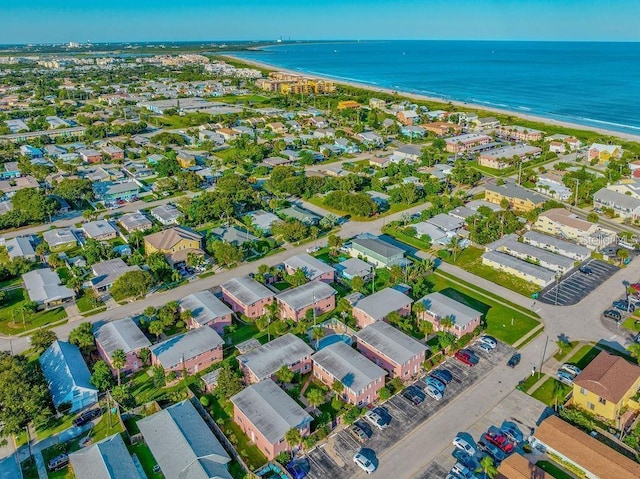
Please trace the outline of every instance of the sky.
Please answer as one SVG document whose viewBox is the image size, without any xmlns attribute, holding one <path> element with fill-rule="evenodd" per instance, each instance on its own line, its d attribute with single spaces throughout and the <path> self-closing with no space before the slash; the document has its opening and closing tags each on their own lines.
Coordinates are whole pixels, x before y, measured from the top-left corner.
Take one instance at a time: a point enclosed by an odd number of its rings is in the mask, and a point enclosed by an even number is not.
<svg viewBox="0 0 640 479">
<path fill-rule="evenodd" d="M 300 40 L 437 39 L 491 40 L 640 41 L 640 30 L 637 25 L 640 17 L 640 0 L 296 0 L 30 0 L 26 1 L 0 0 L 0 44 L 79 42 L 192 41 L 272 40 L 280 38 Z"/>
</svg>

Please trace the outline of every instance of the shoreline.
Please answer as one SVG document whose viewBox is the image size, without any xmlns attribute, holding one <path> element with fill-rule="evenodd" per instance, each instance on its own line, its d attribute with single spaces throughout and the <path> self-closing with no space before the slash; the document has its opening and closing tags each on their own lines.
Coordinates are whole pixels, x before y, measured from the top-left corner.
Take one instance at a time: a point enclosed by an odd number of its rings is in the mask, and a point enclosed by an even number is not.
<svg viewBox="0 0 640 479">
<path fill-rule="evenodd" d="M 334 81 L 335 83 L 390 95 L 396 94 L 409 99 L 439 103 L 445 105 L 449 103 L 458 107 L 469 108 L 480 111 L 511 116 L 529 121 L 579 130 L 589 131 L 621 139 L 625 141 L 640 142 L 640 134 L 633 134 L 565 121 L 555 119 L 517 111 L 497 108 L 474 103 L 451 100 L 389 88 L 376 86 L 361 82 L 346 80 L 326 75 L 313 74 L 289 68 L 284 68 L 264 62 L 246 59 L 238 56 L 222 54 L 222 56 L 257 67 L 274 71 L 281 71 L 292 74 Z"/>
</svg>

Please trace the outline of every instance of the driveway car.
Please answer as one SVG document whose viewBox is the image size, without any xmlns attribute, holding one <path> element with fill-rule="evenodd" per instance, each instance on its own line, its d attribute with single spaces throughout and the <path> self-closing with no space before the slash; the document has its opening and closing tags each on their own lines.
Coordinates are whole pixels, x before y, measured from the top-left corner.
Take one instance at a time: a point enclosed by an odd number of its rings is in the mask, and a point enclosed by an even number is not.
<svg viewBox="0 0 640 479">
<path fill-rule="evenodd" d="M 431 386 L 436 389 L 441 393 L 445 393 L 444 392 L 446 388 L 445 384 L 440 381 L 434 377 L 430 376 L 427 377 L 422 380 L 426 383 L 427 386 Z"/>
<path fill-rule="evenodd" d="M 631 313 L 635 311 L 635 306 L 627 301 L 625 300 L 617 300 L 612 303 L 612 306 L 617 309 L 625 312 L 629 312 Z"/>
<path fill-rule="evenodd" d="M 373 425 L 380 430 L 382 430 L 388 426 L 389 422 L 380 414 L 375 410 L 370 410 L 365 413 L 365 418 Z"/>
<path fill-rule="evenodd" d="M 605 310 L 603 314 L 606 318 L 612 319 L 617 322 L 619 322 L 622 318 L 621 313 L 618 311 L 611 309 L 607 310 Z"/>
<path fill-rule="evenodd" d="M 483 335 L 479 337 L 478 342 L 480 344 L 486 344 L 492 348 L 490 349 L 493 349 L 497 347 L 497 341 L 494 337 L 487 335 Z"/>
<path fill-rule="evenodd" d="M 514 353 L 509 360 L 507 364 L 510 367 L 515 368 L 519 363 L 521 359 L 521 354 L 519 353 Z"/>
<path fill-rule="evenodd" d="M 447 369 L 441 368 L 433 371 L 432 370 L 431 376 L 435 377 L 436 378 L 445 384 L 449 384 L 453 379 L 453 375 Z"/>
<path fill-rule="evenodd" d="M 77 427 L 82 426 L 88 423 L 95 418 L 101 415 L 102 413 L 101 409 L 95 408 L 90 410 L 86 411 L 79 416 L 73 420 L 73 425 Z"/>
<path fill-rule="evenodd" d="M 503 434 L 498 428 L 491 427 L 488 432 L 484 434 L 484 440 L 500 448 L 503 452 L 507 453 L 511 453 L 514 449 L 514 445 L 508 440 L 507 436 Z"/>
<path fill-rule="evenodd" d="M 478 446 L 497 461 L 500 462 L 504 460 L 508 455 L 504 452 L 497 446 L 491 443 L 482 440 L 478 441 Z"/>
<path fill-rule="evenodd" d="M 457 351 L 455 354 L 455 358 L 457 359 L 464 364 L 468 365 L 469 366 L 474 366 L 475 363 L 473 363 L 470 356 L 466 353 L 462 351 Z"/>
<path fill-rule="evenodd" d="M 68 465 L 69 459 L 67 454 L 61 454 L 54 457 L 48 462 L 47 467 L 50 471 L 58 471 L 62 469 Z"/>
<path fill-rule="evenodd" d="M 354 425 L 350 426 L 348 430 L 351 435 L 358 441 L 362 443 L 366 442 L 369 438 L 369 437 L 366 431 L 361 427 L 357 424 L 352 424 Z"/>
<path fill-rule="evenodd" d="M 427 385 L 425 389 L 425 393 L 433 399 L 437 401 L 441 400 L 443 396 L 441 392 L 437 389 L 431 385 Z"/>
<path fill-rule="evenodd" d="M 575 376 L 579 375 L 582 371 L 581 369 L 574 365 L 569 363 L 565 363 L 561 366 L 560 370 L 565 371 L 574 376 Z"/>
<path fill-rule="evenodd" d="M 557 372 L 558 379 L 560 382 L 570 386 L 573 386 L 573 382 L 574 376 L 566 372 L 566 371 L 561 370 Z"/>
<path fill-rule="evenodd" d="M 470 479 L 475 476 L 474 475 L 472 471 L 467 467 L 463 464 L 459 462 L 456 462 L 452 468 L 450 473 L 453 473 L 457 475 L 462 478 L 469 479 Z"/>
<path fill-rule="evenodd" d="M 522 432 L 514 425 L 504 424 L 501 428 L 502 433 L 506 435 L 511 442 L 516 445 L 524 439 Z"/>
<path fill-rule="evenodd" d="M 372 473 L 376 470 L 376 466 L 367 457 L 362 454 L 362 449 L 353 456 L 353 461 L 364 471 L 368 474 Z"/>
<path fill-rule="evenodd" d="M 452 453 L 452 455 L 456 460 L 458 462 L 464 465 L 468 468 L 475 471 L 480 465 L 478 458 L 469 454 L 461 449 L 455 448 Z"/>
<path fill-rule="evenodd" d="M 468 454 L 472 456 L 476 454 L 476 448 L 465 439 L 459 436 L 457 436 L 453 439 L 452 443 L 455 447 L 464 451 Z"/>
<path fill-rule="evenodd" d="M 405 398 L 417 405 L 421 404 L 424 400 L 424 395 L 420 389 L 416 385 L 411 385 L 404 390 L 402 394 Z"/>
</svg>

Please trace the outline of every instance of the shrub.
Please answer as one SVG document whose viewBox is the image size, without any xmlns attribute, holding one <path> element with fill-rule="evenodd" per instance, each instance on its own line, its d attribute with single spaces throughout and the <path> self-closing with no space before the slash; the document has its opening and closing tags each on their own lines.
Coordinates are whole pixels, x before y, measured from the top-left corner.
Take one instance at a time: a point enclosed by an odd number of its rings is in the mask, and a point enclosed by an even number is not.
<svg viewBox="0 0 640 479">
<path fill-rule="evenodd" d="M 386 387 L 384 387 L 379 390 L 379 396 L 380 400 L 385 401 L 389 399 L 392 395 L 391 391 Z"/>
<path fill-rule="evenodd" d="M 279 453 L 276 457 L 277 462 L 284 465 L 288 464 L 291 458 L 290 453 L 286 451 L 282 451 L 284 452 Z"/>
<path fill-rule="evenodd" d="M 315 445 L 317 441 L 315 435 L 310 435 L 305 437 L 304 436 L 303 441 L 304 445 L 307 450 L 311 449 Z"/>
<path fill-rule="evenodd" d="M 208 397 L 206 396 L 201 396 L 200 398 L 200 402 L 202 406 L 207 407 L 210 405 L 210 401 Z"/>
</svg>

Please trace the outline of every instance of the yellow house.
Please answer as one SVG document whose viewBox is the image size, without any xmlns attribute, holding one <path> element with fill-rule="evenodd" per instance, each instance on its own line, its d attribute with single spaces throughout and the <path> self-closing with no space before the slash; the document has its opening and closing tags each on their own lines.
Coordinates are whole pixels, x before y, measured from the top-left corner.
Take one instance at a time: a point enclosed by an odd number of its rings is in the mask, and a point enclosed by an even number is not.
<svg viewBox="0 0 640 479">
<path fill-rule="evenodd" d="M 205 255 L 201 248 L 202 236 L 194 231 L 181 227 L 173 227 L 144 237 L 144 244 L 146 256 L 155 252 L 161 252 L 167 256 L 167 260 L 172 264 L 176 264 L 186 261 L 188 253 L 194 253 L 200 255 Z"/>
<path fill-rule="evenodd" d="M 182 168 L 188 168 L 196 165 L 196 161 L 195 156 L 192 155 L 188 153 L 183 152 L 179 152 L 176 158 L 179 164 Z"/>
<path fill-rule="evenodd" d="M 598 158 L 599 163 L 606 163 L 612 158 L 616 159 L 622 157 L 622 147 L 619 145 L 609 145 L 605 144 L 593 143 L 589 149 L 589 158 L 592 159 Z"/>
<path fill-rule="evenodd" d="M 340 101 L 337 106 L 338 110 L 341 110 L 351 108 L 359 109 L 361 106 L 358 102 L 349 100 L 350 101 Z"/>
<path fill-rule="evenodd" d="M 529 212 L 542 206 L 546 200 L 544 197 L 539 194 L 526 189 L 513 183 L 506 183 L 502 185 L 490 184 L 486 185 L 485 200 L 500 206 L 505 199 L 509 202 L 509 207 L 514 210 L 520 212 Z"/>
<path fill-rule="evenodd" d="M 595 415 L 602 417 L 608 420 L 616 421 L 620 414 L 622 408 L 638 409 L 639 405 L 633 398 L 640 388 L 640 366 L 630 363 L 623 358 L 602 351 L 574 380 L 573 393 L 573 403 Z"/>
</svg>

